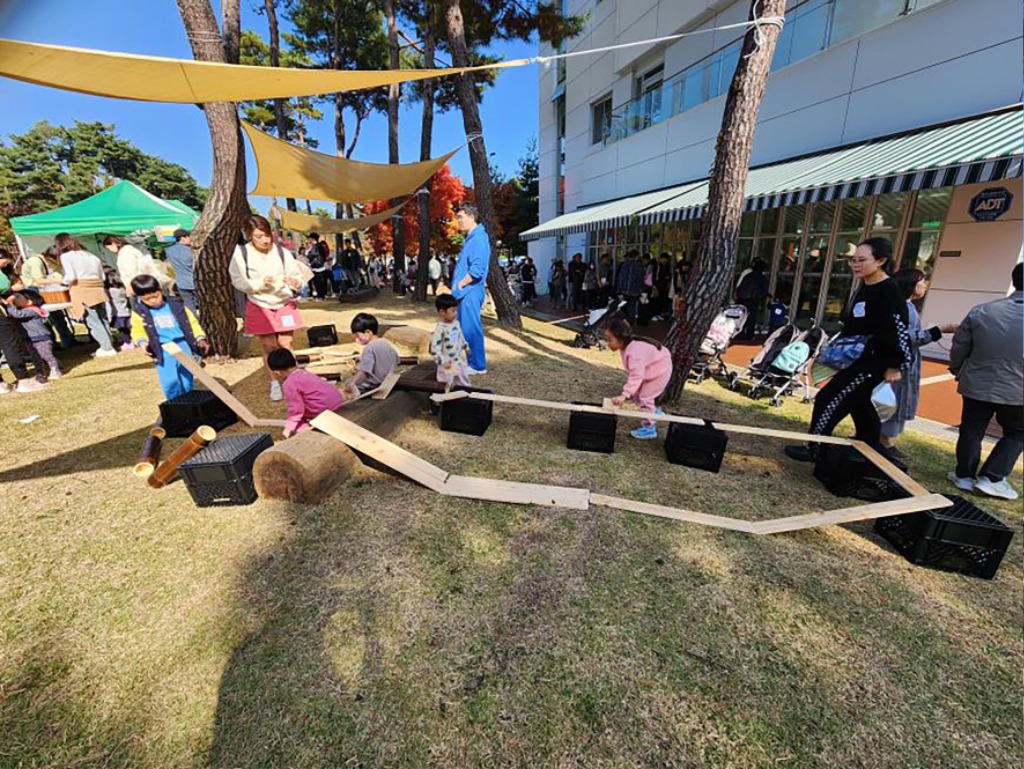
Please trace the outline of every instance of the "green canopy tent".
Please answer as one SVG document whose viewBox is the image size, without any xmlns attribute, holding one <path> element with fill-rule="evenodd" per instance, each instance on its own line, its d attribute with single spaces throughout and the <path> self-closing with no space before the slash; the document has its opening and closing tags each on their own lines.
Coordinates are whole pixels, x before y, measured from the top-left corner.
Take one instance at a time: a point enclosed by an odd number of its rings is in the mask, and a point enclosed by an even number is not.
<svg viewBox="0 0 1024 769">
<path fill-rule="evenodd" d="M 12 218 L 11 225 L 24 257 L 41 252 L 51 245 L 56 234 L 67 232 L 74 235 L 91 251 L 102 257 L 106 256 L 97 236 L 109 234 L 126 235 L 138 231 L 172 231 L 178 228 L 191 229 L 200 214 L 179 201 L 164 201 L 129 181 L 122 181 L 88 198 L 67 206 L 42 213 Z"/>
</svg>

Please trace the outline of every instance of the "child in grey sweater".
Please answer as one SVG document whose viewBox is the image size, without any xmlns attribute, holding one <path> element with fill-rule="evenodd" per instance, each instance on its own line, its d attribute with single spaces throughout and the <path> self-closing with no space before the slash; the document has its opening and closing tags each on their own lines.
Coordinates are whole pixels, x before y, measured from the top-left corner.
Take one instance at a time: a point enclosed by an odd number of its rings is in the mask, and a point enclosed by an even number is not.
<svg viewBox="0 0 1024 769">
<path fill-rule="evenodd" d="M 49 379 L 59 379 L 62 374 L 60 366 L 53 352 L 51 331 L 47 320 L 48 314 L 44 308 L 35 306 L 23 293 L 13 293 L 6 299 L 8 316 L 18 322 L 24 335 L 29 343 L 29 354 L 36 368 L 36 374 Z"/>
</svg>

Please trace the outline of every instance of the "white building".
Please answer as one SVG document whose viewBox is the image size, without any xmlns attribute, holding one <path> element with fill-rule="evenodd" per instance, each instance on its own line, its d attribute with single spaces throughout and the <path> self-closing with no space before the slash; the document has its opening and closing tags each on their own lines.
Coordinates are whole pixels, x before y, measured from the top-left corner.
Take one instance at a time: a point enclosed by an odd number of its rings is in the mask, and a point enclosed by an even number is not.
<svg viewBox="0 0 1024 769">
<path fill-rule="evenodd" d="M 1024 77 L 1021 0 L 790 0 L 755 138 L 737 271 L 759 255 L 771 265 L 771 292 L 790 306 L 792 318 L 834 326 L 852 283 L 842 258 L 861 238 L 880 234 L 892 239 L 900 266 L 918 266 L 932 274 L 932 288 L 923 311 L 924 322 L 957 322 L 972 305 L 1005 294 L 1022 245 L 1021 92 Z M 688 263 L 694 259 L 706 186 L 725 99 L 745 29 L 716 30 L 747 19 L 750 0 L 564 0 L 564 12 L 589 15 L 584 33 L 567 44 L 566 51 L 591 49 L 703 29 L 713 31 L 662 44 L 649 44 L 568 58 L 540 70 L 540 226 L 525 235 L 542 281 L 552 260 L 580 252 L 593 259 L 607 253 L 618 259 L 632 248 Z"/>
</svg>

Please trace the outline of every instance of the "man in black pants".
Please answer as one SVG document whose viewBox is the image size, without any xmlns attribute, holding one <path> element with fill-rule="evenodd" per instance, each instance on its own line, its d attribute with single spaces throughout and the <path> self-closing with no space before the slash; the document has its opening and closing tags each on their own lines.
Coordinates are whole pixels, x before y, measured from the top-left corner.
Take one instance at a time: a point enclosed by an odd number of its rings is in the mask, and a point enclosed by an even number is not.
<svg viewBox="0 0 1024 769">
<path fill-rule="evenodd" d="M 0 350 L 8 366 L 17 379 L 15 388 L 16 392 L 35 392 L 43 389 L 44 384 L 36 378 L 32 378 L 25 364 L 21 349 L 21 331 L 16 322 L 7 316 L 4 303 L 0 300 Z M 0 395 L 9 391 L 7 384 L 0 379 Z"/>
<path fill-rule="evenodd" d="M 950 369 L 958 379 L 958 391 L 963 399 L 961 423 L 956 449 L 957 468 L 947 476 L 957 488 L 967 491 L 975 490 L 994 497 L 1015 500 L 1019 496 L 1006 479 L 1024 450 L 1024 358 L 1021 354 L 1021 343 L 1024 336 L 1024 269 L 1019 262 L 1012 271 L 1013 293 L 1007 297 L 973 307 L 955 333 L 950 354 Z M 982 441 L 993 414 L 1004 434 L 979 471 Z"/>
</svg>

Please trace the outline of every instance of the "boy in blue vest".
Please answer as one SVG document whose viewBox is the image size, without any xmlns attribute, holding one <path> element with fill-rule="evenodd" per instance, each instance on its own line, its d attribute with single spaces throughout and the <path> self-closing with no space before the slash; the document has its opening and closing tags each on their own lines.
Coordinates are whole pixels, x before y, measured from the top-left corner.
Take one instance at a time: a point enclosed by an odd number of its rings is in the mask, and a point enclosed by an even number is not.
<svg viewBox="0 0 1024 769">
<path fill-rule="evenodd" d="M 159 282 L 152 275 L 142 274 L 132 278 L 131 285 L 136 300 L 132 320 L 132 338 L 155 362 L 160 384 L 165 396 L 169 400 L 191 391 L 193 387 L 193 376 L 174 357 L 165 354 L 162 345 L 171 342 L 177 343 L 186 354 L 204 356 L 210 351 L 205 335 L 196 318 L 180 299 L 164 296 Z"/>
</svg>

